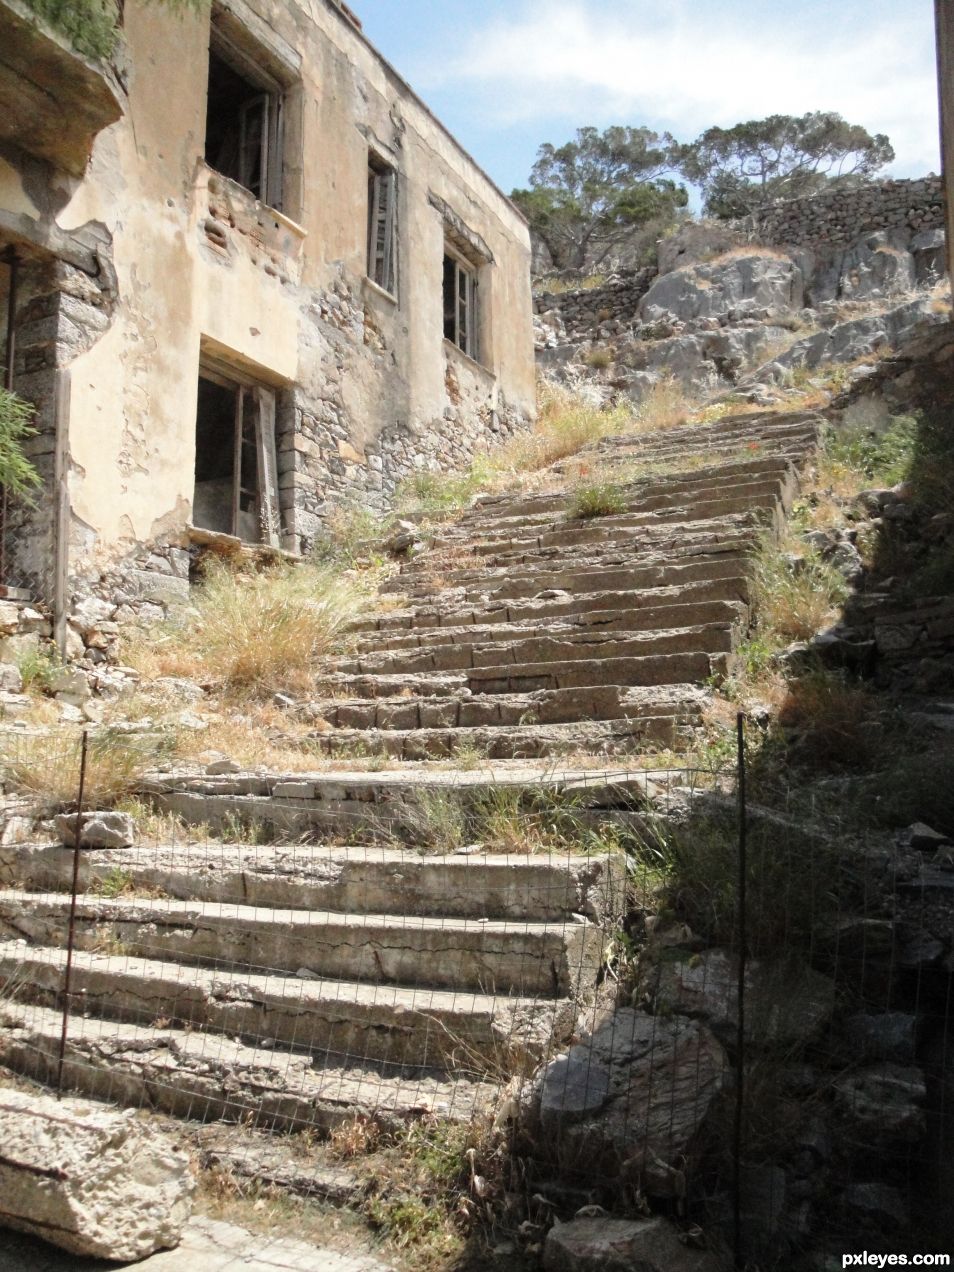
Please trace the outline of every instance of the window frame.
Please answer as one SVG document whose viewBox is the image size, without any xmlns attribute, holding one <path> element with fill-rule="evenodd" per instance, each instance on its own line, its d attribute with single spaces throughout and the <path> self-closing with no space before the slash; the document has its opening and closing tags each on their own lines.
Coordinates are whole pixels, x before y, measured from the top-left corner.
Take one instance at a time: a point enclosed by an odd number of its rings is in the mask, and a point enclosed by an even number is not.
<svg viewBox="0 0 954 1272">
<path fill-rule="evenodd" d="M 398 296 L 398 204 L 399 182 L 397 169 L 371 149 L 368 153 L 368 182 L 366 275 L 370 281 L 394 299 Z"/>
<path fill-rule="evenodd" d="M 229 534 L 245 542 L 240 533 L 241 498 L 243 494 L 253 496 L 256 502 L 256 518 L 261 535 L 255 542 L 278 548 L 282 532 L 277 460 L 276 422 L 277 392 L 275 388 L 252 379 L 237 369 L 213 359 L 202 356 L 197 378 L 209 381 L 235 394 L 235 414 L 233 426 L 232 480 L 230 526 Z M 254 448 L 256 485 L 253 491 L 242 485 L 243 448 L 248 444 Z M 247 437 L 251 424 L 252 440 Z"/>
<path fill-rule="evenodd" d="M 239 130 L 238 176 L 223 173 L 205 157 L 209 167 L 227 179 L 234 181 L 260 202 L 280 212 L 285 212 L 285 142 L 284 131 L 286 86 L 269 73 L 256 59 L 253 53 L 242 47 L 214 25 L 209 36 L 209 61 L 213 55 L 258 92 L 237 108 L 236 124 Z M 264 124 L 261 131 L 259 158 L 259 190 L 255 189 L 248 181 L 248 159 L 245 135 L 248 109 L 261 104 L 263 108 Z"/>
<path fill-rule="evenodd" d="M 442 296 L 444 316 L 444 339 L 474 361 L 479 363 L 481 345 L 479 328 L 480 320 L 479 279 L 480 267 L 456 250 L 445 236 L 443 255 L 442 278 Z M 453 335 L 448 330 L 449 321 L 447 287 L 447 272 L 448 262 L 453 266 Z"/>
</svg>

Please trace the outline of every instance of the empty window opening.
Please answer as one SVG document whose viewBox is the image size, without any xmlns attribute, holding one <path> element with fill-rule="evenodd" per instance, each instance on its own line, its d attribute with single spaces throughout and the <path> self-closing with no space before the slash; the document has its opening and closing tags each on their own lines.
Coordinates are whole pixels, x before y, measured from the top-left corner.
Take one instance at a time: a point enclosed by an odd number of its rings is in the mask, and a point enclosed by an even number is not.
<svg viewBox="0 0 954 1272">
<path fill-rule="evenodd" d="M 469 356 L 476 360 L 478 356 L 477 326 L 478 322 L 478 286 L 476 269 L 457 256 L 445 251 L 443 266 L 443 302 L 444 336 Z"/>
<path fill-rule="evenodd" d="M 282 93 L 279 85 L 215 33 L 209 52 L 209 64 L 205 159 L 212 168 L 246 188 L 258 199 L 278 210 L 282 204 Z"/>
<path fill-rule="evenodd" d="M 396 295 L 396 225 L 397 172 L 372 153 L 369 157 L 368 178 L 368 277 L 390 294 Z"/>
<path fill-rule="evenodd" d="M 204 369 L 199 379 L 196 424 L 196 456 L 193 522 L 199 528 L 235 536 L 246 542 L 279 545 L 277 466 L 275 446 L 275 391 L 261 386 L 235 383 L 213 371 Z"/>
</svg>

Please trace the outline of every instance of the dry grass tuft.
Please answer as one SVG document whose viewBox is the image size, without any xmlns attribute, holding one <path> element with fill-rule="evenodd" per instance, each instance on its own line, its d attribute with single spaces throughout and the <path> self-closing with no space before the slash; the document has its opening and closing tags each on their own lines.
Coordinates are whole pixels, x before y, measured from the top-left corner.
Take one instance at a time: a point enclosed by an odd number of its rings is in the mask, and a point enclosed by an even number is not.
<svg viewBox="0 0 954 1272">
<path fill-rule="evenodd" d="M 42 806 L 51 810 L 74 807 L 78 796 L 82 734 L 74 728 L 59 727 L 42 733 L 6 739 L 0 752 L 0 764 L 5 782 L 18 791 L 35 798 Z M 109 808 L 134 791 L 145 773 L 154 763 L 163 749 L 163 743 L 155 736 L 133 735 L 104 727 L 89 734 L 84 802 L 86 808 Z"/>
<path fill-rule="evenodd" d="M 673 376 L 668 376 L 655 383 L 640 403 L 637 409 L 634 431 L 642 433 L 660 431 L 685 425 L 693 409 L 693 405 L 687 395 L 685 390 Z"/>
<path fill-rule="evenodd" d="M 348 627 L 368 601 L 369 585 L 355 576 L 346 578 L 332 568 L 308 564 L 293 566 L 282 563 L 256 573 L 241 572 L 212 560 L 199 587 L 193 590 L 192 607 L 180 624 L 160 631 L 150 644 L 143 640 L 124 656 L 146 674 L 173 675 L 212 680 L 229 691 L 249 695 L 270 694 L 279 689 L 301 689 L 310 687 L 319 660 L 342 649 Z"/>
<path fill-rule="evenodd" d="M 791 641 L 809 639 L 831 622 L 848 593 L 848 588 L 842 576 L 815 553 L 810 551 L 794 560 L 784 552 L 771 536 L 765 536 L 755 558 L 753 571 L 754 601 L 759 635 L 763 641 L 783 645 Z"/>
</svg>

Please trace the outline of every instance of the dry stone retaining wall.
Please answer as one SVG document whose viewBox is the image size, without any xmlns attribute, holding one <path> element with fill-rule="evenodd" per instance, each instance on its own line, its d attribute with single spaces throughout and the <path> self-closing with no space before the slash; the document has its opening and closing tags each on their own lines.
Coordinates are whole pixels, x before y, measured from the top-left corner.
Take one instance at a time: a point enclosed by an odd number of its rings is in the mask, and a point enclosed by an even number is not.
<svg viewBox="0 0 954 1272">
<path fill-rule="evenodd" d="M 754 227 L 761 242 L 773 245 L 845 248 L 867 232 L 903 227 L 916 232 L 944 227 L 944 189 L 942 179 L 931 175 L 917 180 L 894 180 L 838 190 L 776 204 L 756 219 Z"/>
</svg>

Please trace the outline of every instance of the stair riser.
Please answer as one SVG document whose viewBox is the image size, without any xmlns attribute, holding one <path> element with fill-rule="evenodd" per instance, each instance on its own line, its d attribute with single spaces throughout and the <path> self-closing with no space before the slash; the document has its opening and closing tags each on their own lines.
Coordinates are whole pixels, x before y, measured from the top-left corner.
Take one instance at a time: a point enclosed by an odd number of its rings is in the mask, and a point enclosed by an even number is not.
<svg viewBox="0 0 954 1272">
<path fill-rule="evenodd" d="M 553 756 L 588 755 L 619 756 L 632 755 L 650 745 L 670 748 L 687 742 L 692 731 L 689 720 L 680 717 L 645 718 L 619 729 L 598 734 L 589 732 L 556 734 L 542 725 L 537 731 L 525 729 L 517 737 L 504 730 L 473 730 L 421 731 L 398 734 L 353 732 L 342 735 L 329 734 L 317 740 L 326 755 L 332 758 L 350 755 L 355 746 L 364 746 L 369 753 L 409 761 L 433 759 L 452 759 L 463 751 L 476 752 L 485 760 L 542 759 Z"/>
<path fill-rule="evenodd" d="M 484 641 L 528 638 L 546 631 L 559 637 L 577 635 L 580 631 L 609 632 L 645 632 L 700 625 L 741 623 L 746 617 L 746 609 L 741 603 L 715 600 L 691 605 L 677 605 L 653 608 L 587 611 L 561 618 L 557 616 L 527 620 L 523 623 L 507 624 L 505 611 L 500 623 L 462 624 L 455 628 L 442 627 L 418 629 L 407 632 L 376 632 L 359 638 L 358 647 L 361 652 L 375 653 L 387 650 L 414 650 L 455 643 L 461 640 Z"/>
<path fill-rule="evenodd" d="M 234 865 L 227 851 L 209 847 L 211 869 L 189 868 L 187 853 L 172 846 L 170 853 L 184 858 L 182 869 L 151 866 L 143 850 L 84 851 L 80 859 L 79 892 L 96 892 L 99 882 L 115 870 L 122 871 L 136 890 L 157 889 L 174 899 L 267 907 L 365 914 L 393 912 L 410 916 L 523 920 L 531 922 L 562 921 L 574 913 L 600 918 L 620 912 L 623 883 L 621 862 L 593 857 L 554 863 L 511 856 L 422 857 L 415 852 L 394 852 L 389 860 L 328 859 L 328 882 L 311 883 L 303 868 L 268 866 L 268 856 L 278 850 L 264 846 Z M 72 879 L 72 852 L 53 846 L 0 848 L 0 887 L 37 892 L 70 890 Z"/>
<path fill-rule="evenodd" d="M 574 641 L 535 639 L 497 645 L 466 643 L 439 646 L 420 652 L 401 650 L 339 663 L 338 670 L 348 674 L 407 674 L 494 669 L 504 672 L 513 664 L 552 663 L 564 665 L 581 660 L 648 657 L 650 650 L 657 655 L 697 651 L 714 654 L 731 652 L 737 641 L 732 627 L 714 626 L 706 628 L 646 635 L 643 639 L 601 639 L 599 634 L 589 634 Z"/>
<path fill-rule="evenodd" d="M 81 997 L 84 1013 L 102 1019 L 151 1026 L 160 1021 L 173 1028 L 190 1027 L 239 1039 L 253 1046 L 266 1037 L 276 1044 L 339 1066 L 356 1057 L 368 1062 L 398 1066 L 464 1068 L 480 1077 L 493 1072 L 529 1072 L 541 1062 L 548 1048 L 551 1026 L 557 1047 L 571 1035 L 577 1013 L 570 1000 L 535 1005 L 539 1027 L 533 1033 L 515 1028 L 504 999 L 499 1013 L 431 1007 L 418 1011 L 399 1005 L 314 1000 L 311 983 L 302 980 L 300 997 L 252 988 L 223 979 L 212 994 L 175 976 L 141 978 L 74 965 L 71 992 Z M 27 954 L 16 960 L 0 960 L 0 983 L 17 983 L 16 1000 L 62 1010 L 63 968 Z"/>
<path fill-rule="evenodd" d="M 276 1053 L 274 1066 L 266 1075 L 242 1073 L 214 1063 L 185 1069 L 168 1049 L 157 1049 L 146 1057 L 135 1048 L 108 1050 L 95 1040 L 69 1038 L 62 1073 L 63 1089 L 112 1104 L 151 1109 L 188 1121 L 220 1121 L 266 1127 L 284 1132 L 305 1131 L 328 1133 L 364 1114 L 386 1128 L 400 1131 L 413 1118 L 431 1110 L 426 1098 L 414 1103 L 409 1094 L 404 1106 L 394 1111 L 379 1103 L 373 1077 L 364 1084 L 366 1096 L 355 1098 L 353 1087 L 331 1081 L 323 1086 L 319 1078 L 311 1085 L 319 1089 L 302 1092 L 284 1078 L 285 1063 L 282 1053 Z M 3 1063 L 10 1069 L 47 1086 L 57 1086 L 60 1074 L 58 1037 L 50 1028 L 42 1031 L 27 1029 L 4 1036 Z M 433 1113 L 446 1119 L 468 1122 L 481 1110 L 488 1094 L 483 1093 L 480 1103 L 464 1095 L 455 1105 L 434 1104 Z"/>
<path fill-rule="evenodd" d="M 550 620 L 577 621 L 585 625 L 589 615 L 615 612 L 632 613 L 635 631 L 643 629 L 639 624 L 645 621 L 647 629 L 681 626 L 694 622 L 719 621 L 720 615 L 694 618 L 689 611 L 697 604 L 716 603 L 734 606 L 730 621 L 734 621 L 739 597 L 730 580 L 727 584 L 717 580 L 693 582 L 677 587 L 664 587 L 635 594 L 630 591 L 584 593 L 560 599 L 518 602 L 508 605 L 460 609 L 452 603 L 439 609 L 423 607 L 415 611 L 397 611 L 358 623 L 352 630 L 371 633 L 397 633 L 405 635 L 423 631 L 429 634 L 441 628 L 457 628 L 468 625 L 520 623 L 526 622 L 543 623 Z M 679 620 L 684 609 L 687 615 L 685 622 Z M 667 619 L 671 609 L 674 621 Z"/>
<path fill-rule="evenodd" d="M 525 577 L 518 573 L 510 572 L 502 576 L 489 575 L 471 586 L 462 588 L 462 601 L 477 600 L 486 603 L 487 597 L 502 601 L 532 598 L 543 591 L 556 590 L 586 594 L 595 590 L 620 592 L 674 586 L 695 581 L 733 580 L 734 589 L 726 589 L 726 598 L 748 599 L 748 584 L 739 560 L 730 555 L 672 565 L 659 564 L 648 567 L 624 568 L 596 568 L 581 570 L 541 571 Z M 412 589 L 391 588 L 396 591 L 407 590 L 411 596 L 418 594 L 429 598 L 434 596 L 434 587 L 419 585 Z"/>
<path fill-rule="evenodd" d="M 331 916 L 327 922 L 298 924 L 243 918 L 192 917 L 176 912 L 149 911 L 147 918 L 124 917 L 107 904 L 83 902 L 76 919 L 76 947 L 88 951 L 121 949 L 129 956 L 215 967 L 296 973 L 302 967 L 317 976 L 409 986 L 464 989 L 475 992 L 551 996 L 569 995 L 594 978 L 600 958 L 601 929 L 587 924 L 569 925 L 561 932 L 454 930 L 450 928 L 346 924 Z M 32 943 L 61 947 L 65 940 L 66 911 L 25 904 L 10 915 L 7 904 L 0 904 L 0 932 L 6 940 L 26 936 Z"/>
<path fill-rule="evenodd" d="M 486 530 L 488 537 L 518 536 L 521 526 L 530 534 L 536 527 L 546 539 L 585 542 L 596 534 L 600 525 L 614 527 L 634 526 L 678 516 L 686 521 L 701 520 L 711 515 L 708 510 L 720 504 L 734 504 L 744 511 L 767 500 L 785 500 L 792 497 L 797 486 L 793 474 L 775 478 L 718 484 L 690 489 L 632 494 L 622 489 L 623 510 L 604 517 L 598 517 L 590 521 L 571 516 L 572 496 L 565 495 L 508 508 L 482 528 L 476 518 L 464 524 L 455 533 L 439 537 L 434 547 L 451 546 L 461 541 L 463 529 L 470 536 Z M 696 509 L 705 509 L 697 518 Z"/>
</svg>

